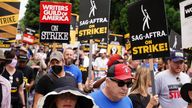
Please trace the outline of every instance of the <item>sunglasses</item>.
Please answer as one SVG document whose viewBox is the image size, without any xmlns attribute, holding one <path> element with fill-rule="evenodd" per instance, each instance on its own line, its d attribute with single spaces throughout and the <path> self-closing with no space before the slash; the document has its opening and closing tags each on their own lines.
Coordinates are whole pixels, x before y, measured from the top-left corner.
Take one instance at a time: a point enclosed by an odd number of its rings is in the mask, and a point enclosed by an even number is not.
<svg viewBox="0 0 192 108">
<path fill-rule="evenodd" d="M 133 85 L 132 80 L 130 80 L 126 81 L 126 82 L 122 80 L 119 80 L 112 78 L 109 79 L 117 83 L 119 87 L 123 87 L 125 85 L 129 88 Z"/>
</svg>

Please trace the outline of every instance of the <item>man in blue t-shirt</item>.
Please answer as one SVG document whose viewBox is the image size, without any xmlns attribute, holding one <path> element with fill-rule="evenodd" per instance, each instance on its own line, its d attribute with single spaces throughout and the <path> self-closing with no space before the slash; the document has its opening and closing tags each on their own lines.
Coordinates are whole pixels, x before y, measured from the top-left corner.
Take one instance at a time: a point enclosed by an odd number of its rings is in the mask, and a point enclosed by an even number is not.
<svg viewBox="0 0 192 108">
<path fill-rule="evenodd" d="M 105 82 L 106 82 L 106 86 L 101 90 L 99 90 L 90 94 L 90 96 L 94 99 L 95 103 L 100 107 L 98 108 L 133 108 L 132 103 L 128 96 L 127 97 L 128 88 L 132 85 L 132 81 L 133 77 L 131 77 L 131 71 L 129 67 L 127 65 L 123 64 L 115 64 L 109 68 Z"/>
<path fill-rule="evenodd" d="M 74 76 L 78 85 L 78 88 L 83 91 L 82 82 L 82 74 L 80 70 L 77 66 L 73 64 L 74 56 L 74 52 L 72 48 L 66 48 L 64 52 L 64 59 L 65 63 L 64 68 L 65 72 L 69 73 L 73 76 Z"/>
</svg>

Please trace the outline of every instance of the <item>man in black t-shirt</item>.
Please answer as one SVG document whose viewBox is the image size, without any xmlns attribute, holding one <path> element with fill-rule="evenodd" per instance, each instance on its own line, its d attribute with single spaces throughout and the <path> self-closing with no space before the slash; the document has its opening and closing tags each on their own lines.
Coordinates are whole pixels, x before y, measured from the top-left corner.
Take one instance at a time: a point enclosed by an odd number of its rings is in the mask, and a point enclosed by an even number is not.
<svg viewBox="0 0 192 108">
<path fill-rule="evenodd" d="M 30 93 L 28 92 L 31 91 L 32 86 L 33 88 L 34 83 L 34 79 L 35 79 L 34 75 L 34 71 L 31 67 L 27 66 L 28 59 L 27 55 L 18 55 L 18 62 L 16 68 L 18 70 L 22 72 L 23 74 L 24 87 L 25 101 L 26 103 L 30 102 L 28 100 L 29 95 L 26 93 Z"/>
<path fill-rule="evenodd" d="M 37 103 L 39 99 L 48 93 L 59 87 L 70 86 L 77 87 L 77 85 L 74 77 L 69 74 L 65 73 L 64 70 L 63 66 L 64 64 L 63 54 L 62 53 L 58 51 L 55 51 L 51 53 L 50 58 L 50 68 L 51 66 L 50 72 L 41 78 L 38 82 L 35 88 L 35 94 L 33 108 L 37 108 Z"/>
<path fill-rule="evenodd" d="M 34 70 L 29 66 L 27 66 L 28 59 L 27 55 L 19 55 L 18 58 L 18 63 L 16 67 L 16 69 L 17 69 L 23 72 L 24 75 L 24 79 L 26 84 L 25 85 L 26 89 L 30 90 L 29 89 L 34 85 L 34 78 L 35 80 L 34 74 Z"/>
</svg>

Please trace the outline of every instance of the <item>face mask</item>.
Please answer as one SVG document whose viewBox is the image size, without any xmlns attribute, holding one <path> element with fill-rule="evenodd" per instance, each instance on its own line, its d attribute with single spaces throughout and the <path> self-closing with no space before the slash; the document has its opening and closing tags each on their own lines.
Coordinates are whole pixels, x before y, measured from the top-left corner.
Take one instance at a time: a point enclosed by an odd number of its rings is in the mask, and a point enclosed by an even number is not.
<svg viewBox="0 0 192 108">
<path fill-rule="evenodd" d="M 62 70 L 62 66 L 56 65 L 55 65 L 51 67 L 53 72 L 56 74 L 59 74 Z"/>
<path fill-rule="evenodd" d="M 16 67 L 17 63 L 17 60 L 16 59 L 12 59 L 12 62 L 8 65 L 12 67 Z"/>
</svg>

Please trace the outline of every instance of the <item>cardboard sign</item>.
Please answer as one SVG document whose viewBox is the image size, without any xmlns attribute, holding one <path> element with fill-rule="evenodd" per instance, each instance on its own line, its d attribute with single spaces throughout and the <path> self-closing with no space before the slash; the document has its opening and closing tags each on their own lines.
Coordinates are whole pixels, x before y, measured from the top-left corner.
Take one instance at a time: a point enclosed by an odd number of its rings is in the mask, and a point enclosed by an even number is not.
<svg viewBox="0 0 192 108">
<path fill-rule="evenodd" d="M 40 5 L 40 22 L 43 23 L 49 23 L 64 24 L 70 24 L 71 14 L 71 5 L 70 3 L 58 2 L 41 2 Z"/>
<path fill-rule="evenodd" d="M 180 13 L 181 22 L 181 26 L 182 40 L 182 48 L 188 48 L 192 47 L 192 39 L 191 34 L 192 36 L 192 22 L 191 24 L 192 20 L 192 1 L 190 0 L 186 0 L 180 3 L 180 11 L 181 15 Z"/>
<path fill-rule="evenodd" d="M 35 39 L 35 37 L 29 34 L 24 34 L 23 37 L 23 42 L 30 44 L 33 44 Z"/>
<path fill-rule="evenodd" d="M 182 46 L 182 41 L 181 43 L 182 40 L 181 35 L 180 35 L 173 30 L 171 30 L 170 35 L 170 46 L 171 50 L 181 50 Z"/>
<path fill-rule="evenodd" d="M 109 44 L 108 45 L 107 51 L 109 55 L 117 54 L 121 55 L 122 53 L 122 46 L 119 45 Z"/>
<path fill-rule="evenodd" d="M 85 40 L 96 39 L 107 38 L 108 34 L 109 21 L 110 9 L 110 0 L 80 0 L 80 16 L 79 25 L 79 29 L 78 36 L 79 34 L 78 40 L 80 41 Z"/>
<path fill-rule="evenodd" d="M 164 7 L 164 3 L 163 0 L 141 0 L 143 1 L 139 1 L 133 4 L 128 7 L 128 20 L 130 32 L 131 47 L 132 57 L 134 59 L 144 59 L 149 58 L 168 57 L 169 55 L 169 45 L 166 20 L 165 15 Z M 133 13 L 137 13 L 138 14 L 133 14 Z"/>
<path fill-rule="evenodd" d="M 124 40 L 123 35 L 117 34 L 110 34 L 109 39 L 109 44 L 118 45 L 123 45 L 124 44 Z"/>
<path fill-rule="evenodd" d="M 0 0 L 0 34 L 1 38 L 6 38 L 7 40 L 8 41 L 14 38 L 15 39 L 17 32 L 17 25 L 19 17 L 20 1 L 21 0 Z"/>
<path fill-rule="evenodd" d="M 131 48 L 130 37 L 130 33 L 128 33 L 124 35 L 125 48 L 126 51 L 129 51 Z"/>
<path fill-rule="evenodd" d="M 71 13 L 71 5 L 70 3 L 58 2 L 41 2 L 40 5 L 40 42 L 48 42 L 54 43 L 52 42 L 63 43 L 69 43 L 70 39 L 70 31 Z"/>
<path fill-rule="evenodd" d="M 78 26 L 78 17 L 80 17 L 76 14 L 72 14 L 71 16 L 71 20 L 70 25 L 71 23 L 70 30 L 76 30 L 76 29 Z"/>
<path fill-rule="evenodd" d="M 94 42 L 97 46 L 97 48 L 102 49 L 107 49 L 107 38 L 103 38 L 101 39 L 95 39 L 93 40 Z"/>
</svg>

